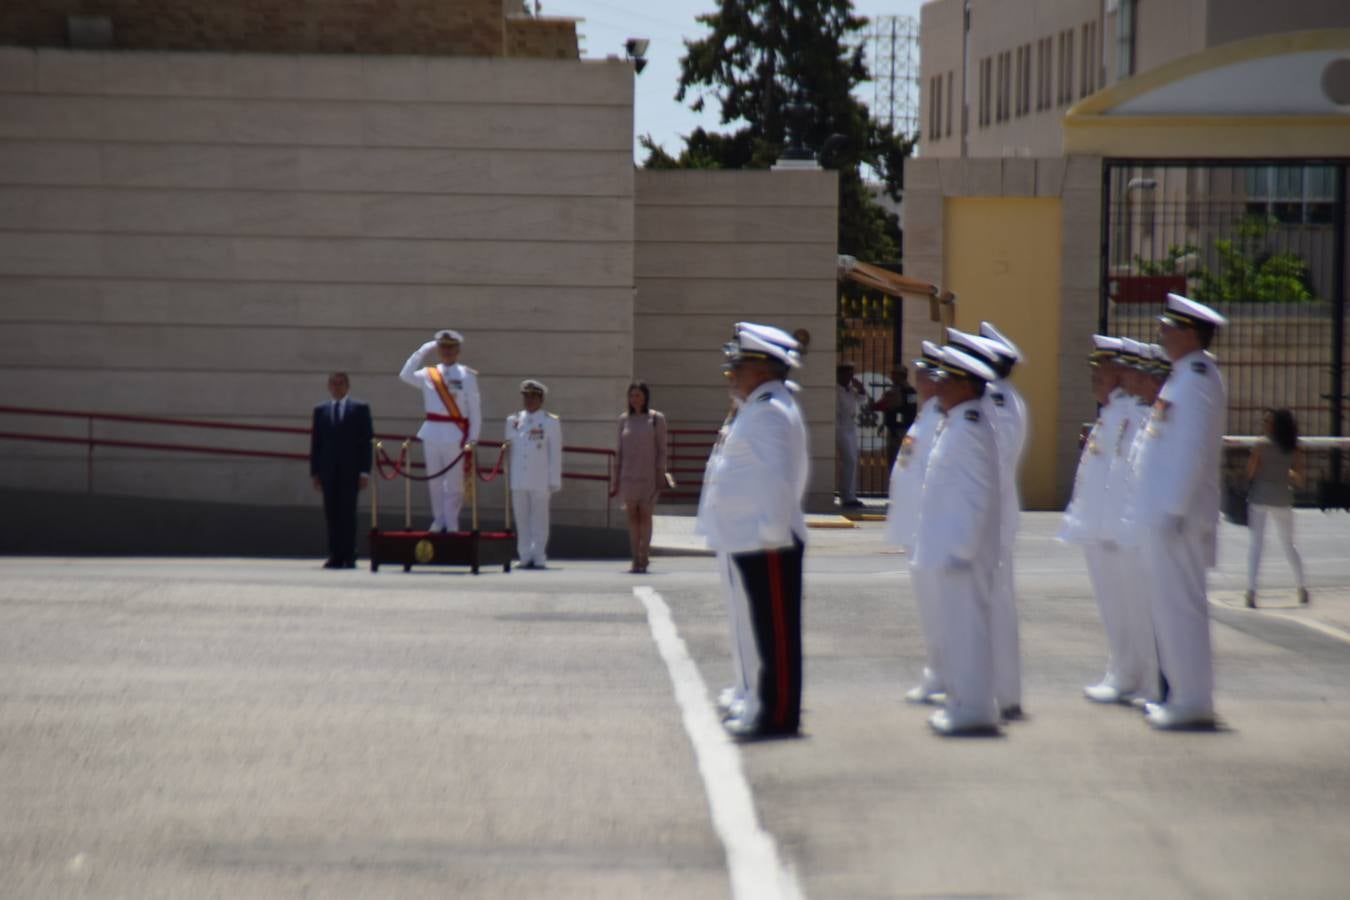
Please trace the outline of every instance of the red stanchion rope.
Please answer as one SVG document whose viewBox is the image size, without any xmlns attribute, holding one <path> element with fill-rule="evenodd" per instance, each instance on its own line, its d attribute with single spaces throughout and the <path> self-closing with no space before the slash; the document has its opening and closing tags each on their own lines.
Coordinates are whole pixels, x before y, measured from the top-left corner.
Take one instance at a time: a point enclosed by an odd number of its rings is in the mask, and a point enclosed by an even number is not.
<svg viewBox="0 0 1350 900">
<path fill-rule="evenodd" d="M 406 470 L 406 447 L 401 450 L 398 461 L 390 458 L 381 446 L 377 461 L 382 479 L 389 480 L 399 476 L 416 481 L 429 481 L 444 475 L 461 462 L 468 452 L 463 451 L 441 470 L 427 475 L 416 475 Z M 395 473 L 390 476 L 384 476 L 384 468 L 387 464 Z"/>
<path fill-rule="evenodd" d="M 498 458 L 488 475 L 484 476 L 481 469 L 478 470 L 478 477 L 485 483 L 489 483 L 495 480 L 501 475 L 507 447 L 504 445 L 500 448 Z"/>
</svg>

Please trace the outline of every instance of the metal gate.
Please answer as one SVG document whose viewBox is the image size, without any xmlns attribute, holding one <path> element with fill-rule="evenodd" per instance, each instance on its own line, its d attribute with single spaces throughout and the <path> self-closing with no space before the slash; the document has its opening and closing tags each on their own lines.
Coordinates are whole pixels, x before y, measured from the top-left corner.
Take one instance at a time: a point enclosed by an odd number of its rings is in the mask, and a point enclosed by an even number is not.
<svg viewBox="0 0 1350 900">
<path fill-rule="evenodd" d="M 888 404 L 886 395 L 893 385 L 892 373 L 900 354 L 902 311 L 903 299 L 876 292 L 859 290 L 851 286 L 844 289 L 839 296 L 837 345 L 840 362 L 852 362 L 867 395 L 867 402 L 857 416 L 855 426 L 858 430 L 860 454 L 858 476 L 858 494 L 865 496 L 886 496 L 888 492 L 890 465 L 902 434 L 903 416 L 888 415 L 884 410 Z"/>
<path fill-rule="evenodd" d="M 1346 410 L 1345 319 L 1346 198 L 1347 161 L 1311 159 L 1216 161 L 1107 160 L 1103 168 L 1100 331 L 1155 342 L 1157 317 L 1170 290 L 1213 306 L 1230 320 L 1213 344 L 1229 387 L 1227 434 L 1261 434 L 1264 409 L 1284 407 L 1294 412 L 1303 436 L 1343 436 Z M 1299 502 L 1313 502 L 1344 491 L 1341 450 L 1308 454 L 1309 478 Z"/>
</svg>

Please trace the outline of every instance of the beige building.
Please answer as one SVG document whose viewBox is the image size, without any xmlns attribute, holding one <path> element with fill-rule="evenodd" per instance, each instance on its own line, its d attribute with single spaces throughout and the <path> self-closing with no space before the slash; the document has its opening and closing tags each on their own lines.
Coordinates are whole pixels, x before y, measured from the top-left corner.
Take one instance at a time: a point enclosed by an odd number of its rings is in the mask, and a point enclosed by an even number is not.
<svg viewBox="0 0 1350 900">
<path fill-rule="evenodd" d="M 1200 51 L 1259 35 L 1350 26 L 1350 5 L 1342 0 L 1290 0 L 1274 3 L 1258 0 L 932 0 L 921 7 L 921 157 L 1044 157 L 1061 155 L 1063 139 L 1062 118 L 1071 105 L 1101 89 Z"/>
<path fill-rule="evenodd" d="M 396 378 L 407 355 L 440 327 L 465 332 L 464 361 L 480 370 L 486 438 L 500 439 L 504 417 L 519 408 L 518 382 L 527 375 L 545 381 L 571 447 L 611 449 L 628 382 L 644 378 L 675 429 L 715 429 L 728 409 L 718 349 L 741 319 L 808 328 L 827 344 L 833 334 L 836 183 L 830 172 L 638 173 L 632 164 L 633 68 L 629 62 L 577 60 L 574 24 L 516 16 L 520 3 L 415 1 L 367 35 L 369 2 L 305 4 L 303 17 L 284 2 L 173 4 L 175 17 L 149 2 L 65 4 L 107 13 L 112 49 L 73 48 L 62 3 L 33 3 L 1 19 L 0 108 L 0 388 L 9 406 L 304 429 L 331 370 L 349 371 L 356 396 L 371 402 L 379 433 L 414 434 L 422 414 L 420 396 Z M 1 490 L 174 502 L 193 524 L 232 518 L 237 532 L 300 510 L 319 539 L 322 526 L 303 460 L 154 450 L 105 442 L 185 444 L 293 455 L 308 451 L 305 436 L 0 412 L 0 432 L 45 435 L 58 441 L 6 440 Z M 554 505 L 555 521 L 583 526 L 623 521 L 606 492 L 604 452 L 565 454 L 564 471 L 598 477 L 567 479 Z M 816 459 L 812 503 L 829 503 L 833 457 L 832 352 L 810 362 L 801 380 Z M 243 13 L 264 7 L 286 11 L 270 52 L 247 52 L 257 22 Z M 509 35 L 561 33 L 572 40 L 519 59 Z M 384 482 L 385 509 L 402 510 L 402 490 Z M 482 489 L 496 518 L 501 511 L 500 482 Z M 415 520 L 424 516 L 425 489 L 414 486 Z M 12 522 L 35 522 L 34 505 Z M 438 43 L 419 25 L 431 16 Z"/>
</svg>

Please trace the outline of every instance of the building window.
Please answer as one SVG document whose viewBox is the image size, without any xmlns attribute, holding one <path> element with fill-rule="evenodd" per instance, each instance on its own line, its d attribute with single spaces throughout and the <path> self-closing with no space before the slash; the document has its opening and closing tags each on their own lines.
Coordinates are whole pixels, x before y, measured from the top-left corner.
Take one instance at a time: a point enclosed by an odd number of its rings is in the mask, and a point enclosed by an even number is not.
<svg viewBox="0 0 1350 900">
<path fill-rule="evenodd" d="M 1082 27 L 1082 66 L 1080 74 L 1080 97 L 1086 97 L 1096 89 L 1097 55 L 1097 22 L 1086 22 Z"/>
<path fill-rule="evenodd" d="M 1137 0 L 1120 0 L 1119 5 L 1117 35 L 1117 77 L 1121 79 L 1131 77 L 1135 71 L 1135 37 L 1137 30 Z"/>
<path fill-rule="evenodd" d="M 996 107 L 996 122 L 1005 122 L 1011 118 L 1012 106 L 1012 51 L 1006 51 L 998 55 Z"/>
<path fill-rule="evenodd" d="M 941 135 L 940 109 L 941 97 L 941 75 L 930 77 L 928 132 L 929 140 L 934 142 L 940 139 Z"/>
<path fill-rule="evenodd" d="M 945 133 L 947 137 L 951 137 L 953 125 L 954 87 L 954 72 L 949 71 L 947 75 L 946 90 L 946 124 Z"/>
<path fill-rule="evenodd" d="M 1074 29 L 1068 29 L 1060 33 L 1058 46 L 1059 50 L 1058 67 L 1059 83 L 1057 93 L 1057 105 L 1064 105 L 1073 101 L 1074 45 Z"/>
<path fill-rule="evenodd" d="M 1031 82 L 1032 64 L 1032 47 L 1029 42 L 1023 49 L 1023 66 L 1021 76 L 1021 85 L 1023 114 L 1030 114 L 1032 106 L 1032 86 Z"/>
<path fill-rule="evenodd" d="M 992 57 L 987 57 L 980 61 L 979 82 L 979 96 L 978 125 L 982 128 L 988 127 L 991 120 L 992 86 Z"/>
<path fill-rule="evenodd" d="M 1047 37 L 1038 41 L 1037 80 L 1038 85 L 1037 98 L 1037 110 L 1044 110 L 1052 108 L 1053 62 L 1053 55 L 1054 47 L 1052 38 Z"/>
<path fill-rule="evenodd" d="M 1282 224 L 1331 224 L 1334 218 L 1335 182 L 1335 169 L 1329 166 L 1265 166 L 1246 169 L 1246 210 L 1248 214 L 1270 218 Z"/>
</svg>

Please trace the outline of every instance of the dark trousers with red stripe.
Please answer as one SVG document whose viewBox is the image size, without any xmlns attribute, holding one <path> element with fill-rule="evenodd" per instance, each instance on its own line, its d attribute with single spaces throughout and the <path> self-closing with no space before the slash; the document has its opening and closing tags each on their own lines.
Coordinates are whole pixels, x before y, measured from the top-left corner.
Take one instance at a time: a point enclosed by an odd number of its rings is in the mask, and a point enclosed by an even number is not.
<svg viewBox="0 0 1350 900">
<path fill-rule="evenodd" d="M 760 661 L 759 690 L 761 708 L 760 731 L 770 734 L 795 733 L 799 728 L 802 685 L 802 580 L 803 544 L 795 538 L 793 547 L 731 556 L 744 586 Z"/>
</svg>

